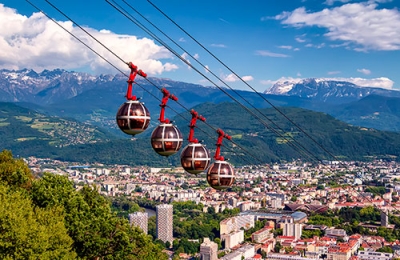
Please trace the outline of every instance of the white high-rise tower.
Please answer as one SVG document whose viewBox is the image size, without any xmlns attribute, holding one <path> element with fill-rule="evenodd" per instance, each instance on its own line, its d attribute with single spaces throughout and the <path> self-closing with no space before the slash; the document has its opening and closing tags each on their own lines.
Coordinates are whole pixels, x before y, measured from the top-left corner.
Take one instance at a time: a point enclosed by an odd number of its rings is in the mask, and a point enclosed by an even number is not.
<svg viewBox="0 0 400 260">
<path fill-rule="evenodd" d="M 158 205 L 156 208 L 156 220 L 157 238 L 164 242 L 164 243 L 168 241 L 172 244 L 173 240 L 173 205 L 163 204 L 162 205 Z"/>
<path fill-rule="evenodd" d="M 146 234 L 148 234 L 148 213 L 146 212 L 137 212 L 129 214 L 129 221 L 131 225 L 133 225 L 137 226 L 142 229 L 142 231 Z"/>
</svg>

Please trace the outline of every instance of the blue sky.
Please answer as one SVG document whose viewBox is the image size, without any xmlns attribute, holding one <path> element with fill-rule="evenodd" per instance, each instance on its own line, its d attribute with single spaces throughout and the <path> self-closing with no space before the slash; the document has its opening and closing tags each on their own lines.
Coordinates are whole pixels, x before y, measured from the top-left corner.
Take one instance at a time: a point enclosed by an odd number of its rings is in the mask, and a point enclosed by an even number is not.
<svg viewBox="0 0 400 260">
<path fill-rule="evenodd" d="M 367 0 L 363 1 L 341 0 L 295 0 L 241 1 L 229 0 L 212 1 L 152 0 L 156 5 L 251 86 L 259 91 L 267 90 L 274 82 L 287 80 L 296 81 L 306 78 L 324 78 L 346 80 L 364 86 L 400 89 L 400 21 L 399 0 Z M 118 72 L 100 59 L 82 44 L 77 41 L 23 0 L 0 0 L 0 64 L 0 68 L 13 69 L 32 68 L 39 72 L 44 69 L 62 68 L 68 70 L 86 71 L 94 74 Z M 95 0 L 82 1 L 72 0 L 66 1 L 55 0 L 50 1 L 126 61 L 132 61 L 151 76 L 169 78 L 174 80 L 209 85 L 214 85 L 177 58 L 152 37 L 117 11 L 105 1 Z M 234 76 L 195 42 L 166 18 L 145 0 L 127 0 L 133 7 L 181 46 L 183 50 L 170 41 L 133 11 L 121 0 L 114 0 L 179 54 L 215 83 L 221 85 L 218 77 L 235 89 L 249 89 L 245 84 Z M 125 65 L 55 10 L 43 0 L 30 0 L 36 5 L 123 70 L 129 72 Z M 195 59 L 210 69 L 218 78 L 208 73 Z"/>
</svg>

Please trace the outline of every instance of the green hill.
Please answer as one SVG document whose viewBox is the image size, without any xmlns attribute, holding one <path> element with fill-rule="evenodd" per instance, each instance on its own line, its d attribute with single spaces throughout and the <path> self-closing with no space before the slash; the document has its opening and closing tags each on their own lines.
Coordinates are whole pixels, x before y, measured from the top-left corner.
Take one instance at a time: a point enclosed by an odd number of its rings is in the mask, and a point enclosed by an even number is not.
<svg viewBox="0 0 400 260">
<path fill-rule="evenodd" d="M 400 153 L 400 134 L 359 127 L 355 127 L 339 121 L 328 115 L 298 108 L 280 108 L 282 112 L 313 139 L 312 140 L 284 117 L 274 109 L 261 109 L 262 115 L 258 115 L 267 125 L 263 124 L 253 116 L 234 103 L 213 104 L 205 103 L 193 108 L 208 119 L 206 124 L 198 120 L 195 136 L 208 147 L 213 155 L 217 138 L 215 129 L 220 128 L 233 137 L 233 143 L 227 140 L 223 141 L 222 154 L 235 165 L 267 163 L 297 159 L 308 161 L 341 159 L 346 160 L 368 160 L 372 158 L 397 158 Z M 148 130 L 132 139 L 128 136 L 124 139 L 117 139 L 96 127 L 57 117 L 47 117 L 42 114 L 10 104 L 2 103 L 0 107 L 0 131 L 1 135 L 0 148 L 12 150 L 14 154 L 25 157 L 29 156 L 48 157 L 68 161 L 74 161 L 88 163 L 94 162 L 157 166 L 180 165 L 180 152 L 168 158 L 160 156 L 152 150 L 149 138 L 153 129 Z M 186 112 L 172 118 L 167 110 L 167 117 L 171 118 L 181 131 L 184 137 L 185 143 L 189 133 L 190 112 Z M 75 140 L 85 140 L 82 144 Z M 278 134 L 269 129 L 273 127 Z M 153 120 L 152 125 L 156 125 L 157 121 Z M 314 139 L 320 146 L 315 144 Z M 304 148 L 311 153 L 305 152 Z"/>
</svg>

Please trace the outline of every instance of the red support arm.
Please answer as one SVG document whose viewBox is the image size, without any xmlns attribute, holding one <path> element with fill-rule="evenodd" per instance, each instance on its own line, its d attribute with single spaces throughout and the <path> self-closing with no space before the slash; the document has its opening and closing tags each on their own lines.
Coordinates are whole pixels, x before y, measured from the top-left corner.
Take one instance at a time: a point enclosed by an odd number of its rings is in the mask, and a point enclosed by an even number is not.
<svg viewBox="0 0 400 260">
<path fill-rule="evenodd" d="M 162 97 L 161 104 L 160 103 L 161 110 L 159 120 L 162 123 L 170 123 L 170 121 L 171 120 L 163 118 L 165 117 L 165 108 L 169 99 L 176 101 L 178 100 L 178 98 L 172 94 L 170 94 L 170 93 L 167 89 L 163 88 L 161 90 L 163 94 L 163 99 Z"/>
<path fill-rule="evenodd" d="M 189 137 L 188 138 L 189 142 L 194 143 L 198 143 L 198 139 L 196 138 L 194 138 L 194 130 L 196 123 L 197 119 L 201 120 L 201 121 L 205 122 L 206 119 L 202 116 L 198 114 L 199 113 L 192 109 L 190 112 L 192 115 L 192 119 L 191 119 L 189 127 L 190 127 Z"/>
<path fill-rule="evenodd" d="M 128 65 L 131 70 L 129 78 L 127 82 L 128 82 L 128 87 L 126 95 L 127 100 L 137 100 L 137 97 L 134 95 L 132 95 L 132 85 L 137 74 L 138 74 L 143 77 L 147 77 L 147 74 L 145 73 L 141 70 L 137 70 L 137 66 L 136 66 L 131 62 L 129 62 Z"/>
<path fill-rule="evenodd" d="M 217 145 L 216 151 L 214 157 L 215 161 L 216 160 L 224 161 L 224 157 L 220 155 L 220 148 L 222 145 L 223 138 L 225 138 L 229 140 L 231 140 L 231 136 L 230 136 L 222 131 L 221 129 L 218 129 L 217 132 L 219 136 L 217 140 L 216 147 Z"/>
</svg>

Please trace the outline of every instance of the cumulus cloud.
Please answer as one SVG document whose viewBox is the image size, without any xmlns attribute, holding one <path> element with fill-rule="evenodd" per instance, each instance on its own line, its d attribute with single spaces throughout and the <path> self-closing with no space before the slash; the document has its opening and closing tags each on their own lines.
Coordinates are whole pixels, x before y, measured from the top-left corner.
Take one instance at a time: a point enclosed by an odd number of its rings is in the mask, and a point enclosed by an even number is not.
<svg viewBox="0 0 400 260">
<path fill-rule="evenodd" d="M 291 57 L 288 55 L 280 53 L 276 53 L 264 50 L 258 50 L 254 53 L 256 53 L 256 55 L 263 56 L 273 57 L 284 58 Z"/>
<path fill-rule="evenodd" d="M 244 76 L 243 75 L 242 80 L 247 82 L 248 81 L 253 81 L 254 80 L 253 76 L 247 75 L 249 76 Z"/>
<path fill-rule="evenodd" d="M 388 89 L 393 89 L 394 82 L 388 78 L 384 77 L 380 77 L 378 78 L 367 79 L 363 78 L 348 78 L 338 79 L 340 80 L 347 81 L 355 84 L 361 87 L 372 87 Z"/>
<path fill-rule="evenodd" d="M 236 75 L 232 74 L 228 74 L 230 75 L 225 75 L 222 77 L 223 81 L 230 82 L 235 82 L 239 80 L 239 79 Z"/>
<path fill-rule="evenodd" d="M 38 71 L 57 68 L 70 69 L 90 68 L 96 73 L 116 73 L 117 71 L 105 61 L 77 40 L 58 25 L 40 13 L 34 13 L 29 17 L 17 13 L 15 9 L 8 8 L 0 3 L 0 67 L 8 69 L 20 69 L 28 67 Z M 178 66 L 172 63 L 164 63 L 160 60 L 173 58 L 171 53 L 164 47 L 156 45 L 153 40 L 146 38 L 139 38 L 129 35 L 119 35 L 107 30 L 100 30 L 84 27 L 91 34 L 125 61 L 131 61 L 148 74 L 160 74 L 164 71 L 176 70 Z M 114 65 L 126 72 L 127 66 L 107 50 L 80 29 L 76 27 L 69 21 L 57 21 L 61 26 L 80 39 Z"/>
<path fill-rule="evenodd" d="M 254 80 L 253 76 L 249 75 L 241 77 L 241 79 L 236 76 L 236 75 L 232 73 L 228 75 L 222 75 L 221 78 L 223 81 L 228 82 L 236 82 L 242 80 L 247 82 L 248 81 L 252 81 Z"/>
<path fill-rule="evenodd" d="M 355 45 L 354 49 L 358 51 L 379 50 L 400 50 L 400 11 L 396 8 L 391 9 L 379 8 L 376 0 L 366 2 L 345 4 L 334 8 L 326 8 L 321 11 L 315 12 L 308 11 L 303 7 L 298 8 L 291 12 L 284 12 L 276 16 L 275 19 L 280 20 L 282 24 L 285 24 L 300 28 L 314 26 L 327 29 L 325 36 L 332 41 L 338 41 L 349 42 Z"/>
<path fill-rule="evenodd" d="M 357 69 L 357 71 L 365 75 L 367 75 L 371 74 L 371 71 L 367 69 L 363 68 L 364 69 Z"/>
</svg>

